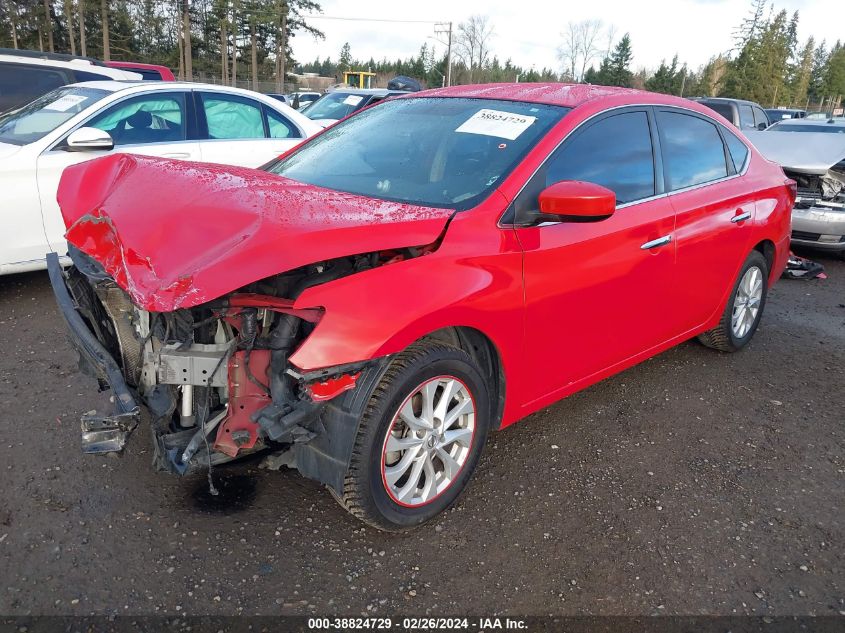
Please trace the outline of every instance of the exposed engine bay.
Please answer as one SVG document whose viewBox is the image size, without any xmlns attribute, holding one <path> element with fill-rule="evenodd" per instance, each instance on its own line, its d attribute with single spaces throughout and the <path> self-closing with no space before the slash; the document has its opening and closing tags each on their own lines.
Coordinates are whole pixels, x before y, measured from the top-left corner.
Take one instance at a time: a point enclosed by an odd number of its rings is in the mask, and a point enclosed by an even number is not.
<svg viewBox="0 0 845 633">
<path fill-rule="evenodd" d="M 796 181 L 798 189 L 795 205 L 798 208 L 809 208 L 817 206 L 828 207 L 836 209 L 845 209 L 845 159 L 822 175 L 802 172 L 783 168 L 786 175 Z"/>
<path fill-rule="evenodd" d="M 88 414 L 82 419 L 83 451 L 94 453 L 121 451 L 140 418 L 140 407 L 131 405 L 136 396 L 149 412 L 155 450 L 154 461 L 157 469 L 182 474 L 200 471 L 221 463 L 269 449 L 290 454 L 284 464 L 296 467 L 294 446 L 306 444 L 325 432 L 319 419 L 326 402 L 355 387 L 362 372 L 378 360 L 301 374 L 287 359 L 311 333 L 323 314 L 320 308 L 293 309 L 294 301 L 305 289 L 366 270 L 426 254 L 436 245 L 344 257 L 314 264 L 252 283 L 209 303 L 170 312 L 150 312 L 139 308 L 94 259 L 71 246 L 73 264 L 64 277 L 76 311 L 81 314 L 88 328 L 116 362 L 129 393 L 122 408 L 116 382 L 81 353 L 83 369 L 98 378 L 102 389 L 110 385 L 116 391 L 116 415 Z"/>
</svg>

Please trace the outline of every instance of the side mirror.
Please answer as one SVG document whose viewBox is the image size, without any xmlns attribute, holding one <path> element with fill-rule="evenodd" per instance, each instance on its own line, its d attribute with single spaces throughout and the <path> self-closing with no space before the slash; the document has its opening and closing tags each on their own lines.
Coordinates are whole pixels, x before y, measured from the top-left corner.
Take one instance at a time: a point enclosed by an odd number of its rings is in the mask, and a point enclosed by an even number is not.
<svg viewBox="0 0 845 633">
<path fill-rule="evenodd" d="M 547 220 L 552 221 L 586 222 L 606 219 L 614 213 L 616 206 L 616 200 L 615 193 L 607 188 L 593 183 L 580 181 L 560 181 L 549 186 L 539 194 L 539 207 L 540 215 L 539 220 L 544 221 L 544 216 L 548 216 Z"/>
<path fill-rule="evenodd" d="M 768 126 L 766 123 L 762 122 L 759 125 L 758 123 L 757 129 L 761 131 L 766 130 Z"/>
<path fill-rule="evenodd" d="M 97 128 L 87 127 L 82 127 L 71 133 L 67 138 L 67 149 L 70 151 L 83 151 L 110 150 L 114 148 L 114 142 L 111 136 L 106 132 Z"/>
</svg>

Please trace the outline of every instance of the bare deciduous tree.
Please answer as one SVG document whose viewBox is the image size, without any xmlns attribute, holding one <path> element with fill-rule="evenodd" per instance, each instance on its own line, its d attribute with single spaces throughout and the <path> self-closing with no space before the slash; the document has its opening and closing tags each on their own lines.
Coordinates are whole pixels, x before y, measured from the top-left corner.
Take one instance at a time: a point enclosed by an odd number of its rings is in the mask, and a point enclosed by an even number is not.
<svg viewBox="0 0 845 633">
<path fill-rule="evenodd" d="M 558 58 L 564 67 L 564 71 L 572 81 L 582 81 L 587 68 L 601 53 L 598 43 L 604 26 L 601 20 L 585 20 L 577 23 L 569 22 L 566 32 L 562 34 L 563 41 L 557 50 Z M 612 40 L 613 27 L 608 28 Z"/>
<path fill-rule="evenodd" d="M 470 75 L 470 81 L 472 81 L 473 71 L 477 68 L 482 68 L 487 64 L 490 52 L 490 40 L 493 35 L 493 28 L 488 16 L 474 15 L 465 22 L 458 25 L 455 43 L 455 53 L 469 69 Z"/>
</svg>

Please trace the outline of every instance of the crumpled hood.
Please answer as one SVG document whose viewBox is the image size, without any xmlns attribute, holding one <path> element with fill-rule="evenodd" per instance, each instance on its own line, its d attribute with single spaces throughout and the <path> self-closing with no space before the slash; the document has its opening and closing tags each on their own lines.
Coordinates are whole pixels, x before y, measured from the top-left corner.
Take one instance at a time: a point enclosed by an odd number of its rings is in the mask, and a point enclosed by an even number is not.
<svg viewBox="0 0 845 633">
<path fill-rule="evenodd" d="M 377 200 L 307 185 L 261 171 L 124 154 L 116 154 L 68 167 L 62 175 L 57 196 L 67 228 L 66 240 L 99 262 L 138 306 L 150 311 L 165 312 L 202 304 L 257 280 L 320 261 L 362 253 L 433 243 L 443 230 L 453 211 Z"/>
<path fill-rule="evenodd" d="M 823 175 L 831 168 L 845 159 L 845 134 L 839 134 L 816 132 L 779 132 L 774 130 L 758 131 L 749 130 L 743 132 L 764 157 L 780 165 L 785 169 L 807 174 Z"/>
</svg>

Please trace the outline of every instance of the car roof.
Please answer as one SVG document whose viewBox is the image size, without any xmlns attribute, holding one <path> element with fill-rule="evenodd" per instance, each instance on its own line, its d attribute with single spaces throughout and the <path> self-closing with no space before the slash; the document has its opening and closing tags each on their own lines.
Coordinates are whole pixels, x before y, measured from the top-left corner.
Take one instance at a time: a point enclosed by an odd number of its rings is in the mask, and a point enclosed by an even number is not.
<svg viewBox="0 0 845 633">
<path fill-rule="evenodd" d="M 259 95 L 267 97 L 268 95 L 249 90 L 224 85 L 181 81 L 169 81 L 165 82 L 152 80 L 112 81 L 105 80 L 99 81 L 78 82 L 70 85 L 82 86 L 104 90 L 110 92 L 116 92 L 143 87 L 144 89 L 170 91 L 177 89 L 210 90 L 243 95 L 253 97 Z"/>
<path fill-rule="evenodd" d="M 563 106 L 573 108 L 586 103 L 602 99 L 613 98 L 617 105 L 638 104 L 672 105 L 698 111 L 704 106 L 695 106 L 689 99 L 635 89 L 587 84 L 543 83 L 500 83 L 456 86 L 426 90 L 421 92 L 403 93 L 401 98 L 411 98 L 415 96 L 432 97 L 456 97 L 503 100 Z"/>
<path fill-rule="evenodd" d="M 0 63 L 13 63 L 43 66 L 51 68 L 59 68 L 102 75 L 117 80 L 127 80 L 140 79 L 140 75 L 129 71 L 93 63 L 93 61 L 86 58 L 73 58 L 69 60 L 64 60 L 28 55 L 15 55 L 0 53 Z"/>
<path fill-rule="evenodd" d="M 707 103 L 730 103 L 745 104 L 755 106 L 762 108 L 758 103 L 747 100 L 723 97 L 691 97 L 690 99 L 698 102 Z"/>
</svg>

